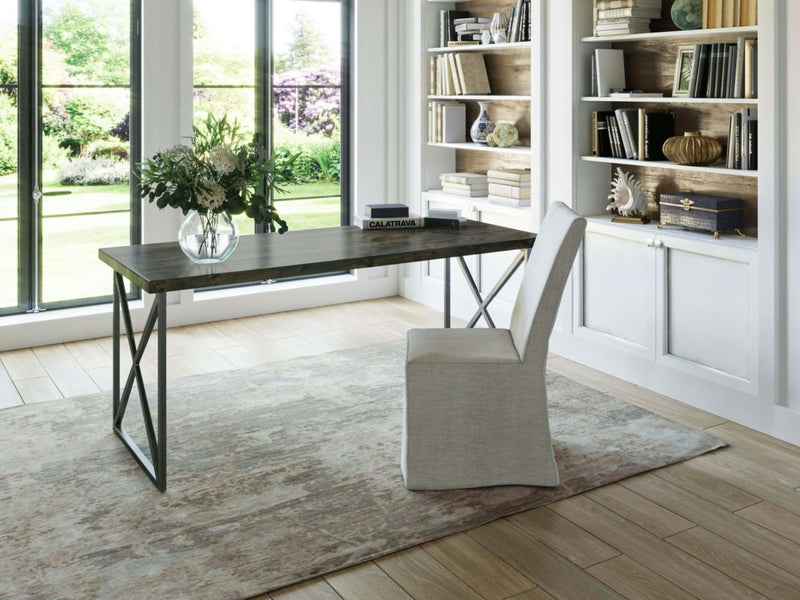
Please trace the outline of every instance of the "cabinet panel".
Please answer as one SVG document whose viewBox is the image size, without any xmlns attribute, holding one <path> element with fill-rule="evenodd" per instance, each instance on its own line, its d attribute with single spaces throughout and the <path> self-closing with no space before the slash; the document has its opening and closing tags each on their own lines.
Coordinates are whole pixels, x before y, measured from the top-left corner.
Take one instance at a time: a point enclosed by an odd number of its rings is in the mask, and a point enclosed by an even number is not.
<svg viewBox="0 0 800 600">
<path fill-rule="evenodd" d="M 583 326 L 644 347 L 652 347 L 653 325 L 653 304 L 652 300 L 653 278 L 653 251 L 640 241 L 609 236 L 602 233 L 587 231 L 584 241 L 582 260 L 583 290 Z"/>
<path fill-rule="evenodd" d="M 666 350 L 667 354 L 713 368 L 746 379 L 751 378 L 751 313 L 753 309 L 751 296 L 752 278 L 751 264 L 670 248 L 665 250 L 667 291 L 666 320 Z"/>
</svg>

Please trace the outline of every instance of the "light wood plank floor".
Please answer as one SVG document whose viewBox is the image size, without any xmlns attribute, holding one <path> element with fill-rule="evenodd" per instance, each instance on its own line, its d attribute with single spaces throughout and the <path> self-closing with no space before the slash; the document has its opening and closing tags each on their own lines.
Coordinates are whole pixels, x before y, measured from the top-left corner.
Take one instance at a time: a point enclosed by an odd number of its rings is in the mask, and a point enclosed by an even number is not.
<svg viewBox="0 0 800 600">
<path fill-rule="evenodd" d="M 548 368 L 690 426 L 701 428 L 730 442 L 730 447 L 442 539 L 263 596 L 257 600 L 591 600 L 614 599 L 645 600 L 800 599 L 800 452 L 799 448 L 552 355 Z M 270 361 L 403 338 L 408 327 L 440 327 L 441 313 L 398 297 L 171 329 L 168 337 L 169 377 L 251 366 Z M 111 339 L 105 338 L 0 353 L 0 407 L 45 401 L 110 389 Z M 155 364 L 152 354 L 142 365 L 147 376 L 153 377 Z"/>
</svg>

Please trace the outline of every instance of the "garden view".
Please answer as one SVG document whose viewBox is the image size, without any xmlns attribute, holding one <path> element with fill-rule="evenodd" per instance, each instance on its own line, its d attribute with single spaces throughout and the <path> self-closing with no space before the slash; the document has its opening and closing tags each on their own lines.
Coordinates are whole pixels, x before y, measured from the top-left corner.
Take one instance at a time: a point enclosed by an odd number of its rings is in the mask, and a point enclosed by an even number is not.
<svg viewBox="0 0 800 600">
<path fill-rule="evenodd" d="M 129 244 L 132 221 L 129 185 L 129 119 L 130 97 L 129 50 L 130 13 L 128 0 L 42 0 L 41 85 L 41 146 L 19 163 L 17 141 L 34 137 L 30 131 L 19 130 L 20 101 L 26 102 L 17 80 L 17 62 L 33 60 L 18 53 L 16 9 L 0 13 L 0 237 L 0 312 L 16 312 L 36 269 L 19 248 L 19 238 L 32 239 L 32 195 L 19 201 L 18 172 L 35 173 L 37 160 L 41 160 L 41 198 L 39 303 L 56 307 L 109 296 L 111 273 L 97 260 L 98 247 Z M 313 0 L 275 0 L 273 22 L 291 25 L 278 27 L 273 41 L 274 68 L 272 110 L 274 153 L 298 154 L 282 192 L 275 197 L 277 209 L 292 230 L 340 224 L 340 96 L 339 3 Z M 255 131 L 255 67 L 256 41 L 252 26 L 254 15 L 254 0 L 195 0 L 194 45 L 194 103 L 196 123 L 210 113 L 236 118 L 247 132 Z M 253 232 L 253 223 L 242 216 L 238 223 L 243 233 Z"/>
</svg>

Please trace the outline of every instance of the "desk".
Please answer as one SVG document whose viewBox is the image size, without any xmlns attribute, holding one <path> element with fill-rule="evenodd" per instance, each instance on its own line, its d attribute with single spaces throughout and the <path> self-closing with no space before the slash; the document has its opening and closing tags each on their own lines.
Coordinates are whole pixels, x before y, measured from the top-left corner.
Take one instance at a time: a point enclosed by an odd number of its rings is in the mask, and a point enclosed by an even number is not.
<svg viewBox="0 0 800 600">
<path fill-rule="evenodd" d="M 242 237 L 234 254 L 221 264 L 195 265 L 183 254 L 176 242 L 99 249 L 99 258 L 114 270 L 113 334 L 113 429 L 157 488 L 166 491 L 167 441 L 167 380 L 166 376 L 167 292 L 275 279 L 444 258 L 448 259 L 445 266 L 445 328 L 450 326 L 450 258 L 457 258 L 479 307 L 469 324 L 473 326 L 481 316 L 493 327 L 487 306 L 524 260 L 535 239 L 535 234 L 477 222 L 471 222 L 461 229 L 435 228 L 367 231 L 351 226 Z M 464 256 L 510 250 L 521 251 L 492 290 L 483 299 L 464 260 Z M 123 277 L 155 296 L 138 345 L 135 341 L 130 313 L 124 287 Z M 157 423 L 154 427 L 139 363 L 157 323 Z M 137 387 L 142 408 L 151 461 L 121 425 L 134 383 Z M 121 390 L 120 354 L 121 320 L 124 325 L 132 362 L 125 384 Z"/>
</svg>

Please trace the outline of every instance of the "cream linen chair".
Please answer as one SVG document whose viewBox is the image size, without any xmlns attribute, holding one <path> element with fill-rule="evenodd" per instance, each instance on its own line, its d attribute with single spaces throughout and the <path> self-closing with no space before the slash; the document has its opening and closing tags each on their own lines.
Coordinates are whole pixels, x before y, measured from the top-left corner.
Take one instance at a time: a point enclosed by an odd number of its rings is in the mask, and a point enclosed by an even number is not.
<svg viewBox="0 0 800 600">
<path fill-rule="evenodd" d="M 509 329 L 415 329 L 408 332 L 401 470 L 408 489 L 454 489 L 511 484 L 557 486 L 559 479 L 550 437 L 545 379 L 545 369 L 549 339 L 568 275 L 583 237 L 586 222 L 560 201 L 550 206 L 534 245 L 513 310 Z"/>
</svg>

